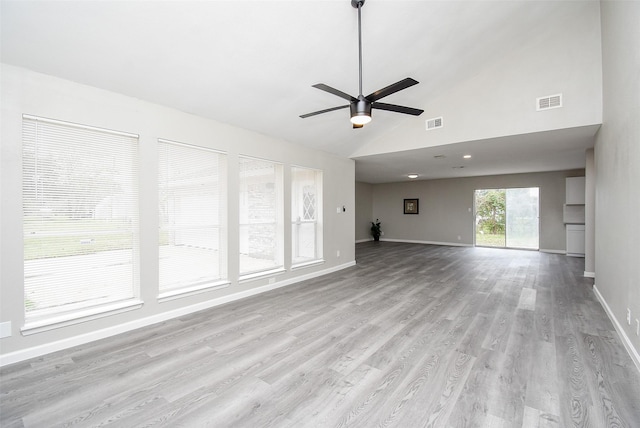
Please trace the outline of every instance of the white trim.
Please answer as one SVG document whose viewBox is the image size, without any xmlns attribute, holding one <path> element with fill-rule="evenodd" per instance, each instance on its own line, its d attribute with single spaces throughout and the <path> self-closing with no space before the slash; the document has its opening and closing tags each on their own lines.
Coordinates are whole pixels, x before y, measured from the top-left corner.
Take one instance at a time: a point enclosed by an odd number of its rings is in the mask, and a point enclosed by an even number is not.
<svg viewBox="0 0 640 428">
<path fill-rule="evenodd" d="M 122 136 L 139 139 L 139 135 L 137 134 L 120 131 L 104 128 L 97 127 L 59 120 L 41 117 L 28 114 L 22 114 L 23 119 L 33 120 L 42 122 L 47 123 L 61 125 L 83 129 L 87 130 L 96 131 Z"/>
<path fill-rule="evenodd" d="M 633 345 L 630 339 L 625 332 L 624 329 L 615 316 L 602 295 L 594 283 L 593 289 L 596 296 L 600 302 L 609 318 L 612 322 L 622 342 L 630 356 L 636 367 L 640 372 L 640 355 Z"/>
<path fill-rule="evenodd" d="M 19 362 L 69 348 L 109 337 L 179 317 L 234 301 L 317 277 L 354 266 L 357 262 L 353 261 L 347 263 L 272 284 L 259 287 L 199 303 L 181 308 L 103 329 L 34 347 L 0 355 L 0 367 Z"/>
<path fill-rule="evenodd" d="M 169 144 L 195 149 L 202 150 L 215 153 L 217 154 L 228 155 L 228 153 L 224 151 L 219 150 L 193 144 L 179 142 L 177 141 L 160 138 L 157 138 L 158 143 Z"/>
<path fill-rule="evenodd" d="M 314 260 L 305 262 L 297 264 L 291 266 L 291 271 L 295 270 L 313 266 L 318 265 L 324 264 L 326 260 L 322 259 L 316 259 Z"/>
<path fill-rule="evenodd" d="M 218 289 L 226 288 L 229 286 L 230 282 L 226 280 L 212 283 L 208 283 L 196 285 L 188 287 L 172 290 L 168 290 L 159 294 L 157 299 L 160 303 L 177 299 L 202 293 L 207 292 Z"/>
<path fill-rule="evenodd" d="M 456 243 L 446 242 L 430 241 L 412 240 L 398 239 L 380 238 L 381 241 L 393 242 L 408 243 L 422 244 L 433 245 L 450 246 L 467 247 L 472 247 L 472 244 Z"/>
<path fill-rule="evenodd" d="M 107 305 L 89 308 L 85 310 L 73 312 L 52 317 L 43 318 L 35 321 L 27 321 L 21 331 L 23 336 L 44 332 L 85 322 L 121 313 L 139 309 L 143 306 L 143 301 L 138 299 L 134 299 Z"/>
<path fill-rule="evenodd" d="M 358 243 L 369 242 L 374 240 L 371 238 L 367 239 L 363 239 L 357 240 L 355 241 L 356 245 Z"/>
<path fill-rule="evenodd" d="M 241 283 L 267 277 L 278 275 L 287 272 L 282 266 L 277 268 L 265 271 L 260 271 L 252 273 L 247 274 L 240 276 L 239 281 Z"/>
<path fill-rule="evenodd" d="M 583 274 L 584 277 L 591 278 L 595 278 L 595 272 L 592 272 L 584 271 Z"/>
<path fill-rule="evenodd" d="M 539 249 L 539 252 L 555 254 L 560 254 L 565 255 L 567 251 L 563 250 L 544 249 Z"/>
</svg>

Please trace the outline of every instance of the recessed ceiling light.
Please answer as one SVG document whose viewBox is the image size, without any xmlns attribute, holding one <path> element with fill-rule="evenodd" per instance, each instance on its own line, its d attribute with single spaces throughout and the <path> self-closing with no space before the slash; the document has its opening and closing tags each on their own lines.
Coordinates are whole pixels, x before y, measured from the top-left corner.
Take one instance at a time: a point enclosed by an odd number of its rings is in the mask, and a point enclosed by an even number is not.
<svg viewBox="0 0 640 428">
<path fill-rule="evenodd" d="M 417 174 L 408 174 L 407 177 L 411 179 L 415 179 L 418 178 L 419 175 Z"/>
<path fill-rule="evenodd" d="M 464 155 L 463 158 L 466 159 L 470 159 L 472 156 L 468 154 L 466 155 Z"/>
</svg>

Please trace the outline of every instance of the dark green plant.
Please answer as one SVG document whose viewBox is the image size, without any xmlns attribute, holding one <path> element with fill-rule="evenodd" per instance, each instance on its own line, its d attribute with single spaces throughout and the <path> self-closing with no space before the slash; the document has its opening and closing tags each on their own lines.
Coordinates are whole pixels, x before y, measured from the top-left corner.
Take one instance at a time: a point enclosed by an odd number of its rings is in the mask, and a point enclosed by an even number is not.
<svg viewBox="0 0 640 428">
<path fill-rule="evenodd" d="M 478 229 L 485 233 L 494 234 L 505 234 L 506 210 L 506 191 L 503 189 L 489 189 L 487 190 L 481 190 L 477 192 L 476 207 L 476 211 L 478 218 Z"/>
<path fill-rule="evenodd" d="M 377 218 L 375 222 L 371 222 L 371 232 L 373 236 L 375 241 L 379 241 L 379 239 L 381 235 L 381 224 L 379 220 Z"/>
</svg>

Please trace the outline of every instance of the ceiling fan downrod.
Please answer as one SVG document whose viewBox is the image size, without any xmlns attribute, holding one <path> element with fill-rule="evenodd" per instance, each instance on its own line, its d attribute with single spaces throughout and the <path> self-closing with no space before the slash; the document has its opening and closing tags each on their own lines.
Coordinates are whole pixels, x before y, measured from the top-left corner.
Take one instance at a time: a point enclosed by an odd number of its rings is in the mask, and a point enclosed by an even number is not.
<svg viewBox="0 0 640 428">
<path fill-rule="evenodd" d="M 359 59 L 359 96 L 363 96 L 362 83 L 362 43 L 361 20 L 361 8 L 363 7 L 365 0 L 352 0 L 351 2 L 352 6 L 358 10 L 358 37 Z"/>
</svg>

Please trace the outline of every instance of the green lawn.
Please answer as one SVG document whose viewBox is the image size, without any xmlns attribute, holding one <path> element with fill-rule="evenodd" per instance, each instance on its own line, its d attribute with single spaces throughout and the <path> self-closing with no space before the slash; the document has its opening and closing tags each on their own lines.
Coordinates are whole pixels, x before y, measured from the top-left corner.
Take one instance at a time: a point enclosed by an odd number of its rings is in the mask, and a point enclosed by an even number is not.
<svg viewBox="0 0 640 428">
<path fill-rule="evenodd" d="M 477 233 L 476 236 L 476 245 L 479 246 L 502 247 L 505 247 L 506 243 L 505 238 L 505 234 L 491 234 L 483 233 L 485 234 Z"/>
</svg>

